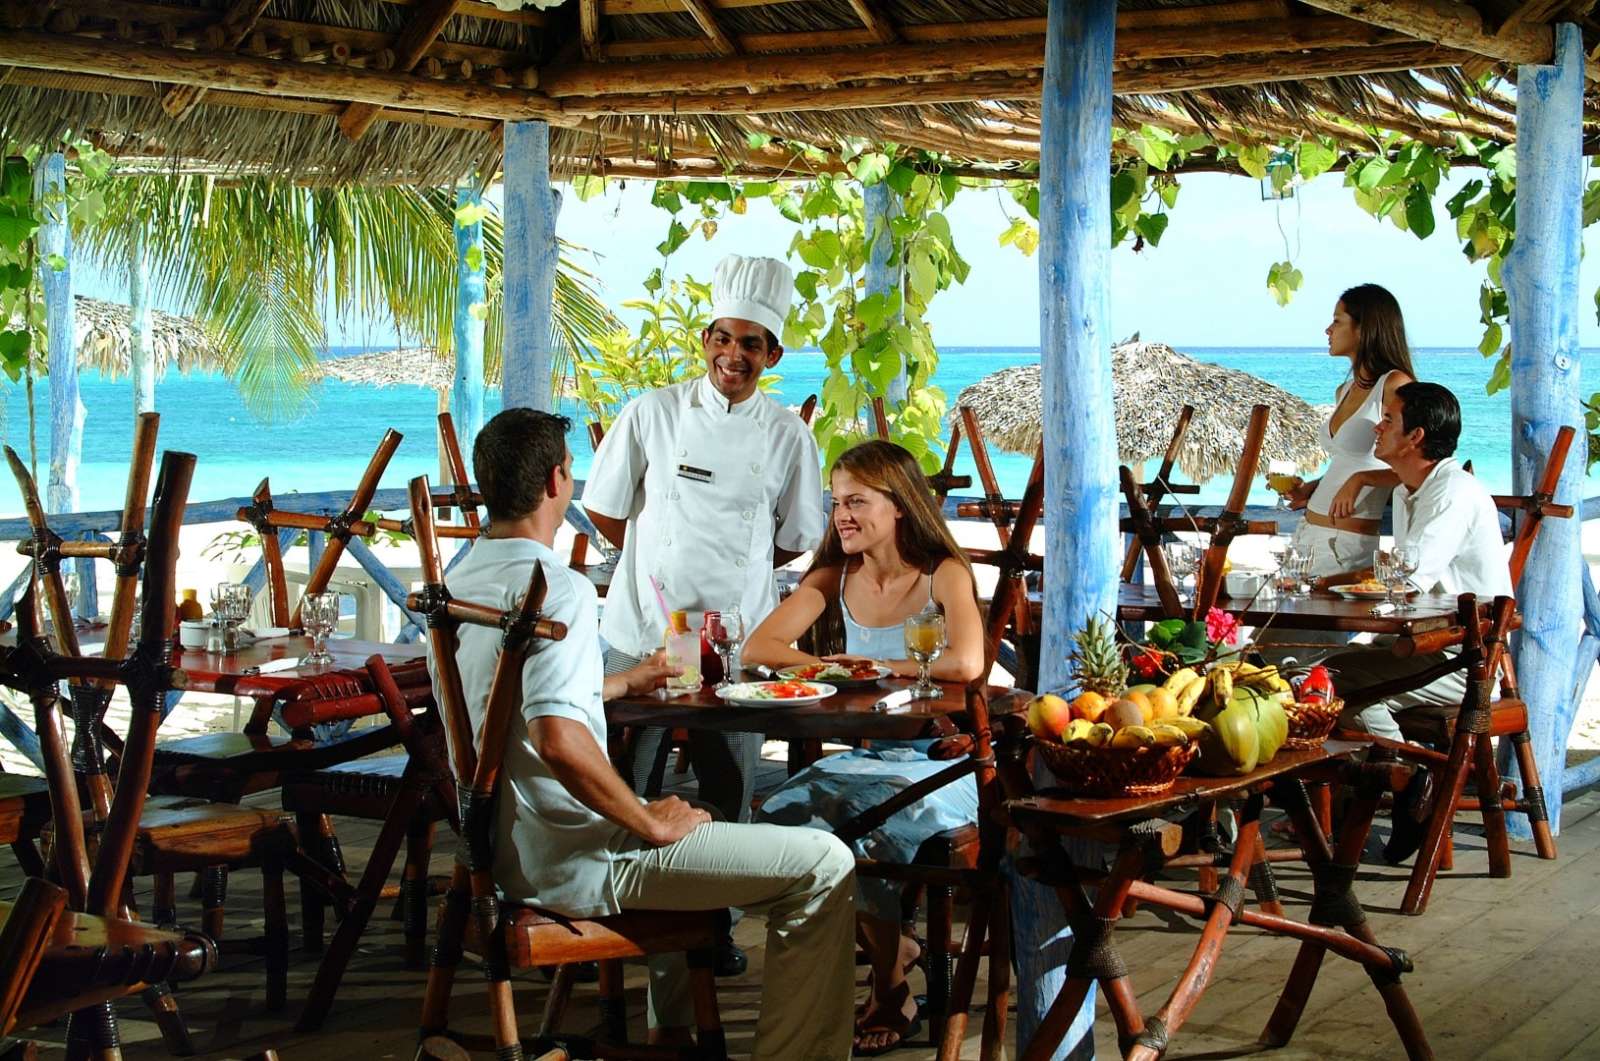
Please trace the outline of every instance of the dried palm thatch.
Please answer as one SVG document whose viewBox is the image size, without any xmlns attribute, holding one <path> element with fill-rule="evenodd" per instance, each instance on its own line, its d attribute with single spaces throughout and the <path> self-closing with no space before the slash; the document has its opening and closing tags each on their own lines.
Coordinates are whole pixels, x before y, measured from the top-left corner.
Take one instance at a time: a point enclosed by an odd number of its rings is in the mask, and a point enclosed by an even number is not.
<svg viewBox="0 0 1600 1061">
<path fill-rule="evenodd" d="M 1160 342 L 1128 342 L 1115 347 L 1112 358 L 1119 462 L 1133 465 L 1164 454 L 1181 408 L 1186 403 L 1196 407 L 1177 462 L 1183 474 L 1197 483 L 1236 469 L 1243 449 L 1245 429 L 1254 404 L 1267 404 L 1271 411 L 1262 459 L 1293 461 L 1300 471 L 1314 471 L 1326 457 L 1319 438 L 1323 415 L 1302 399 L 1249 373 L 1192 359 Z M 1041 377 L 1038 364 L 1003 369 L 960 391 L 956 404 L 973 408 L 989 441 L 1006 450 L 1032 456 L 1042 439 Z"/>
<path fill-rule="evenodd" d="M 74 328 L 80 368 L 96 370 L 110 379 L 129 376 L 131 369 L 132 312 L 127 305 L 81 296 L 75 297 Z M 225 353 L 203 323 L 194 319 L 152 310 L 148 340 L 151 347 L 158 377 L 170 369 L 183 373 L 221 371 L 226 363 Z"/>
<path fill-rule="evenodd" d="M 431 347 L 407 347 L 392 350 L 352 355 L 324 360 L 319 364 L 324 377 L 357 384 L 382 387 L 404 385 L 429 387 L 437 391 L 448 391 L 454 384 L 454 362 Z M 485 382 L 497 384 L 498 376 Z"/>
</svg>

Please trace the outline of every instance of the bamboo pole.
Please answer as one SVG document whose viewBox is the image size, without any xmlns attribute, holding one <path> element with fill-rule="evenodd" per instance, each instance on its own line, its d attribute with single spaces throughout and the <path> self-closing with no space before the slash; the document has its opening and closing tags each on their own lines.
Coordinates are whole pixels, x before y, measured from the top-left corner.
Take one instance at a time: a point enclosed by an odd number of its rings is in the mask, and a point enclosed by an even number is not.
<svg viewBox="0 0 1600 1061">
<path fill-rule="evenodd" d="M 1515 493 L 1530 493 L 1562 426 L 1583 430 L 1578 322 L 1580 310 L 1579 267 L 1582 254 L 1584 171 L 1579 136 L 1584 92 L 1582 35 L 1578 26 L 1563 23 L 1556 31 L 1558 64 L 1551 66 L 1523 65 L 1519 71 L 1517 143 L 1521 165 L 1516 195 L 1517 240 L 1504 265 L 1512 341 L 1512 455 Z M 1529 726 L 1540 776 L 1544 779 L 1551 829 L 1559 834 L 1567 741 L 1592 663 L 1576 657 L 1584 610 L 1580 523 L 1574 520 L 1546 520 L 1515 592 L 1524 623 L 1514 649 L 1521 694 L 1529 707 Z M 1562 470 L 1555 501 L 1576 504 L 1584 481 L 1584 461 L 1572 460 Z M 1508 824 L 1521 837 L 1530 835 L 1525 819 L 1517 815 Z M 1510 773 L 1509 755 L 1501 768 Z"/>
</svg>

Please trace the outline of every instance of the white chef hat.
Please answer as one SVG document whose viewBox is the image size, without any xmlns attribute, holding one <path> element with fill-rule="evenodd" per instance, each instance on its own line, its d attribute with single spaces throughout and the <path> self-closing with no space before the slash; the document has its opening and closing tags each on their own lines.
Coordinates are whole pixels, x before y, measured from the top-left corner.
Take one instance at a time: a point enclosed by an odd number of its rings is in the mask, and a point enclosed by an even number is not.
<svg viewBox="0 0 1600 1061">
<path fill-rule="evenodd" d="M 714 272 L 711 320 L 732 318 L 751 321 L 761 325 L 781 340 L 793 293 L 793 278 L 791 269 L 782 261 L 766 257 L 746 257 L 730 254 L 718 263 Z"/>
</svg>

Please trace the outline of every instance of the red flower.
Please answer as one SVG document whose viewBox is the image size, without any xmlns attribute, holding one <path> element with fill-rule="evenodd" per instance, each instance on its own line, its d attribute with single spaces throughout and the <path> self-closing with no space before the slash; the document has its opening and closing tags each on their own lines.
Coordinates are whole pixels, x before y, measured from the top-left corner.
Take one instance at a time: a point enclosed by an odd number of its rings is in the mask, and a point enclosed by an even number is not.
<svg viewBox="0 0 1600 1061">
<path fill-rule="evenodd" d="M 1163 656 L 1157 650 L 1147 649 L 1132 656 L 1130 664 L 1140 677 L 1147 678 L 1155 677 L 1165 670 Z"/>
<path fill-rule="evenodd" d="M 1216 607 L 1211 607 L 1205 618 L 1207 638 L 1214 643 L 1222 642 L 1231 645 L 1237 643 L 1239 623 L 1236 617 Z"/>
</svg>

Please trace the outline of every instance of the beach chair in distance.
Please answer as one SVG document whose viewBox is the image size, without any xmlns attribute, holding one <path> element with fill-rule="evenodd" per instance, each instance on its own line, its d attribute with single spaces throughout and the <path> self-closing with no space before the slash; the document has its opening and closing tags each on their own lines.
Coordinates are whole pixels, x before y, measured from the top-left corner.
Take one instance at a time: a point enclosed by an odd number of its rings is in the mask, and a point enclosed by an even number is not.
<svg viewBox="0 0 1600 1061">
<path fill-rule="evenodd" d="M 428 616 L 428 639 L 436 677 L 435 692 L 448 741 L 451 766 L 460 798 L 458 813 L 463 840 L 441 910 L 434 953 L 423 1004 L 420 1039 L 445 1035 L 456 970 L 467 948 L 482 956 L 488 979 L 489 1007 L 495 1031 L 492 1047 L 502 1056 L 517 1056 L 521 1043 L 510 978 L 511 967 L 560 965 L 547 1004 L 540 1038 L 555 1036 L 572 984 L 571 963 L 590 961 L 609 963 L 656 953 L 688 951 L 699 1044 L 682 1057 L 725 1058 L 726 1047 L 718 1013 L 712 967 L 721 911 L 687 912 L 627 911 L 609 918 L 570 919 L 497 898 L 491 875 L 497 820 L 494 808 L 505 745 L 520 716 L 520 678 L 524 661 L 534 639 L 558 640 L 568 635 L 564 626 L 540 616 L 546 585 L 544 568 L 536 564 L 519 607 L 509 612 L 450 598 L 433 530 L 426 477 L 411 480 L 412 513 L 425 587 L 410 598 L 410 607 Z M 477 748 L 456 661 L 457 631 L 463 623 L 503 629 L 502 649 L 481 728 L 481 751 Z M 619 974 L 614 963 L 602 977 L 602 1017 L 608 1038 L 620 1042 L 624 1029 Z M 607 1056 L 623 1055 L 625 1046 L 608 1045 Z M 660 1057 L 663 1051 L 646 1049 L 645 1054 Z M 382 660 L 368 663 L 381 673 Z"/>
</svg>

